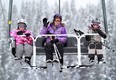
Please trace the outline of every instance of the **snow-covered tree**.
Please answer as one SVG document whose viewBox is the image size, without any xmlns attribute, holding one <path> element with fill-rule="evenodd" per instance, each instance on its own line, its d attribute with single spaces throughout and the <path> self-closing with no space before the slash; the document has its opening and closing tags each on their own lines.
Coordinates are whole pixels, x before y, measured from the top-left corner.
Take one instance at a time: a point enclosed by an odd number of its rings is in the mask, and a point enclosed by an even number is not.
<svg viewBox="0 0 116 80">
<path fill-rule="evenodd" d="M 107 3 L 107 10 L 108 22 L 108 26 L 109 36 L 112 37 L 113 30 L 115 29 L 114 26 L 115 28 L 114 24 L 115 26 L 114 21 L 115 23 L 115 17 L 114 19 L 115 15 L 115 13 L 114 9 L 115 11 L 114 6 L 114 0 L 108 0 Z"/>
<path fill-rule="evenodd" d="M 17 28 L 17 24 L 19 17 L 17 7 L 14 3 L 12 10 L 12 25 L 11 30 L 13 30 Z"/>
<path fill-rule="evenodd" d="M 5 15 L 5 21 L 7 22 L 4 22 L 4 18 L 1 6 L 0 9 L 0 33 L 1 31 L 0 38 L 0 80 L 26 80 L 24 79 L 31 80 L 47 80 L 47 71 L 45 70 L 22 70 L 20 64 L 18 64 L 15 60 L 14 62 L 14 58 L 12 55 L 10 51 L 8 51 L 8 47 L 4 45 L 6 45 L 8 44 L 7 35 L 7 28 L 4 23 L 8 22 L 7 21 L 7 14 L 6 13 Z M 52 22 L 54 13 L 55 14 L 58 13 L 59 9 L 58 8 L 58 0 L 56 0 L 54 1 L 52 6 L 48 4 L 50 0 L 38 0 L 38 2 L 33 1 L 23 1 L 21 5 L 22 7 L 19 13 L 19 10 L 15 4 L 14 3 L 13 10 L 12 21 L 13 21 L 12 25 L 12 29 L 16 28 L 18 19 L 22 18 L 26 19 L 29 27 L 27 28 L 30 29 L 35 36 L 40 33 L 39 32 L 40 29 L 43 25 L 42 20 L 45 16 L 46 17 Z M 103 25 L 103 19 L 102 8 L 101 3 L 95 4 L 97 5 L 89 4 L 84 8 L 77 9 L 76 6 L 75 1 L 77 0 L 66 0 L 62 3 L 63 0 L 61 2 L 61 13 L 63 20 L 61 20 L 65 23 L 66 27 L 68 33 L 74 33 L 73 29 L 75 28 L 84 31 L 85 33 L 88 26 L 89 26 L 92 20 L 96 18 L 96 17 L 100 19 L 102 27 Z M 116 54 L 111 51 L 112 50 L 107 50 L 106 58 L 107 64 L 101 65 L 101 66 L 96 64 L 94 67 L 90 68 L 80 69 L 81 68 L 75 69 L 63 69 L 63 72 L 61 73 L 64 79 L 62 80 L 115 80 L 116 78 L 116 67 L 115 69 L 116 63 L 115 64 L 116 57 L 115 59 Z M 106 7 L 107 13 L 108 25 L 109 31 L 111 38 L 111 42 L 109 47 L 111 47 L 111 49 L 115 49 L 116 47 L 116 40 L 115 36 L 116 30 L 116 19 L 115 21 L 116 15 L 116 8 L 113 6 L 116 6 L 116 2 L 115 4 L 114 0 L 107 0 L 106 4 L 107 8 Z M 74 56 L 64 56 L 64 63 L 69 65 L 73 65 L 77 63 L 77 55 L 72 55 Z M 36 61 L 37 61 L 37 65 L 41 65 L 42 62 L 42 65 L 45 61 L 42 56 L 38 55 Z M 87 56 L 82 56 L 82 62 L 83 64 L 87 62 Z M 3 6 L 5 13 L 9 12 L 6 12 L 5 7 Z"/>
<path fill-rule="evenodd" d="M 67 1 L 63 4 L 61 11 L 63 13 L 61 13 L 63 20 L 64 24 L 65 23 L 68 34 L 69 33 L 73 32 L 69 30 L 73 29 L 72 28 L 71 21 L 72 23 L 71 16 L 69 6 L 70 6 Z"/>
</svg>

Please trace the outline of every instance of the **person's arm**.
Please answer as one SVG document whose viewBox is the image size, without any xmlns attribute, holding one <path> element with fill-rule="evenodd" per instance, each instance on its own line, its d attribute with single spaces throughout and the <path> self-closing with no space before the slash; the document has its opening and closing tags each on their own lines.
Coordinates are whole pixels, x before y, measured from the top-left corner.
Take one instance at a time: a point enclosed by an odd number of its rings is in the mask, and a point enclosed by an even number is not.
<svg viewBox="0 0 116 80">
<path fill-rule="evenodd" d="M 41 32 L 40 30 L 40 34 L 46 34 L 48 30 L 47 27 L 42 27 Z"/>
<path fill-rule="evenodd" d="M 16 38 L 18 36 L 17 33 L 19 30 L 13 30 L 15 31 L 11 31 L 10 34 L 11 37 Z"/>
<path fill-rule="evenodd" d="M 27 31 L 23 34 L 26 35 L 28 37 L 32 36 L 33 38 L 33 34 L 28 30 L 25 30 Z"/>
<path fill-rule="evenodd" d="M 85 37 L 86 41 L 90 41 L 91 40 L 91 36 L 90 35 L 86 35 Z M 92 33 L 92 28 L 91 30 L 90 26 L 87 33 Z"/>
<path fill-rule="evenodd" d="M 96 31 L 101 37 L 106 38 L 107 36 L 102 30 L 98 29 L 96 29 Z"/>
<path fill-rule="evenodd" d="M 42 28 L 40 32 L 40 34 L 46 34 L 48 31 L 49 24 L 48 26 L 49 22 L 47 18 L 43 18 L 43 24 Z"/>
<path fill-rule="evenodd" d="M 57 38 L 59 39 L 58 40 L 63 43 L 65 43 L 67 40 L 67 36 L 61 36 Z M 67 34 L 65 27 L 62 27 L 61 34 Z"/>
</svg>

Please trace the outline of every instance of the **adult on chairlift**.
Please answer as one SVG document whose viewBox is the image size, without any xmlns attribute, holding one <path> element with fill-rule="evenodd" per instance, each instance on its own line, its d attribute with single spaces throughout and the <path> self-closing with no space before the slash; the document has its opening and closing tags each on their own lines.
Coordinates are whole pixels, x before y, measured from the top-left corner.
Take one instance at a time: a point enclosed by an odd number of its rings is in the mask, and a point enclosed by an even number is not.
<svg viewBox="0 0 116 80">
<path fill-rule="evenodd" d="M 32 35 L 30 31 L 25 28 L 27 28 L 27 24 L 25 20 L 24 19 L 20 19 L 17 24 L 18 25 L 17 29 L 11 32 L 10 31 L 10 35 L 14 38 L 16 44 L 15 51 L 13 54 L 15 56 L 15 60 L 19 60 L 22 59 L 23 54 L 25 53 L 25 62 L 29 64 L 30 66 L 30 61 L 32 54 L 32 45 L 33 41 L 31 37 Z"/>
<path fill-rule="evenodd" d="M 55 36 L 51 37 L 47 37 L 45 43 L 44 47 L 45 47 L 46 61 L 47 62 L 52 62 L 53 60 L 53 56 L 54 48 L 53 44 L 55 44 L 58 50 L 61 57 L 60 59 L 59 57 L 59 60 L 62 67 L 63 63 L 63 55 L 64 51 L 63 48 L 67 40 L 67 37 L 65 36 Z M 55 16 L 54 14 L 53 21 L 53 22 L 49 24 L 49 21 L 48 23 L 47 18 L 44 18 L 43 21 L 43 26 L 41 31 L 40 34 L 66 34 L 67 33 L 63 23 L 62 22 L 62 16 L 58 14 L 56 14 Z"/>
<path fill-rule="evenodd" d="M 104 52 L 103 51 L 101 37 L 104 38 L 106 38 L 107 37 L 105 33 L 103 32 L 102 32 L 99 20 L 96 18 L 96 20 L 92 20 L 92 22 L 90 26 L 89 27 L 88 33 L 98 33 L 99 35 L 90 36 L 86 36 L 86 40 L 90 42 L 88 48 L 88 52 L 89 56 L 88 56 L 90 60 L 90 62 L 94 62 L 95 54 L 97 54 L 98 62 L 99 63 L 103 63 L 104 58 L 103 60 L 103 54 Z"/>
</svg>

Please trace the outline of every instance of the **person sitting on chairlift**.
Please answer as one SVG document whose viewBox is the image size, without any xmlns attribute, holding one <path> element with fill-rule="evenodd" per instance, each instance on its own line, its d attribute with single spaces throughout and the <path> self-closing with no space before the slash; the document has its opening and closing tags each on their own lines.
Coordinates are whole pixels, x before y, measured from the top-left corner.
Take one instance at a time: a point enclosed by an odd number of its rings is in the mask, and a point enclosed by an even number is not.
<svg viewBox="0 0 116 80">
<path fill-rule="evenodd" d="M 98 33 L 99 35 L 90 36 L 88 35 L 85 37 L 88 42 L 89 40 L 88 52 L 89 56 L 88 56 L 90 60 L 88 61 L 93 62 L 94 62 L 95 54 L 97 54 L 98 62 L 99 63 L 103 63 L 104 58 L 103 60 L 103 52 L 102 43 L 101 39 L 102 41 L 101 37 L 104 38 L 108 37 L 106 35 L 101 29 L 99 20 L 96 18 L 96 20 L 92 20 L 92 23 L 89 27 L 88 33 Z"/>
<path fill-rule="evenodd" d="M 59 61 L 62 67 L 63 63 L 63 55 L 64 51 L 63 48 L 67 41 L 67 36 L 51 36 L 53 37 L 48 36 L 45 41 L 45 46 L 44 44 L 46 57 L 46 62 L 52 62 L 53 60 L 53 53 L 55 48 L 57 48 L 59 52 L 59 55 L 57 55 Z M 53 21 L 53 22 L 49 24 L 49 21 L 48 23 L 47 18 L 44 18 L 43 20 L 43 24 L 44 24 L 40 33 L 41 34 L 67 34 L 66 30 L 63 23 L 62 22 L 62 16 L 58 14 L 56 14 L 55 16 L 54 14 Z"/>
<path fill-rule="evenodd" d="M 12 53 L 15 57 L 15 60 L 19 60 L 22 59 L 24 52 L 25 54 L 25 62 L 29 64 L 30 66 L 30 60 L 32 55 L 32 51 L 33 47 L 32 49 L 33 39 L 31 37 L 32 35 L 30 31 L 25 28 L 27 28 L 27 24 L 25 20 L 24 19 L 20 19 L 18 22 L 17 26 L 18 24 L 18 26 L 16 30 L 10 32 L 10 35 L 14 38 L 15 42 L 14 41 L 15 45 L 13 49 Z"/>
</svg>

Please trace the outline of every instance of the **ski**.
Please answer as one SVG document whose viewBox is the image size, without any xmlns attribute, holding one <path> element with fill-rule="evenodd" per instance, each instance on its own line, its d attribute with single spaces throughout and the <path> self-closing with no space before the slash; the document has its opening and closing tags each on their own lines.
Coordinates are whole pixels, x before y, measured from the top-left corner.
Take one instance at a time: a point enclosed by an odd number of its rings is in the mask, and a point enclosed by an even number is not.
<svg viewBox="0 0 116 80">
<path fill-rule="evenodd" d="M 56 77 L 58 80 L 62 80 L 62 70 L 60 64 L 58 60 L 54 60 L 53 63 L 55 70 Z"/>
<path fill-rule="evenodd" d="M 20 59 L 22 60 L 15 60 L 19 62 L 23 70 L 24 69 L 32 69 L 32 66 L 24 61 L 25 60 Z"/>
<path fill-rule="evenodd" d="M 52 72 L 53 63 L 49 61 L 50 62 L 46 62 L 47 68 L 46 67 L 48 74 L 48 80 L 54 80 L 53 77 L 53 70 Z"/>
<path fill-rule="evenodd" d="M 22 61 L 21 65 L 22 63 L 22 69 L 32 69 L 32 66 L 27 63 L 23 61 Z"/>
</svg>

